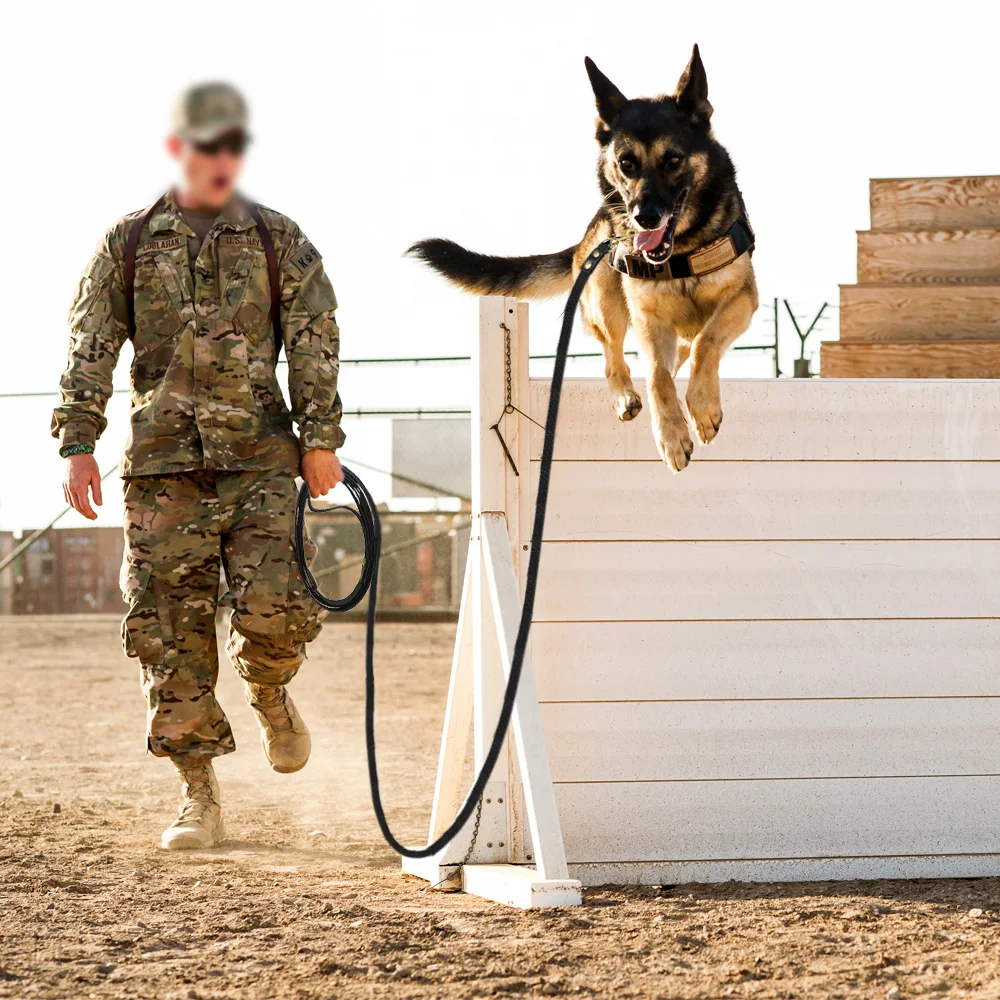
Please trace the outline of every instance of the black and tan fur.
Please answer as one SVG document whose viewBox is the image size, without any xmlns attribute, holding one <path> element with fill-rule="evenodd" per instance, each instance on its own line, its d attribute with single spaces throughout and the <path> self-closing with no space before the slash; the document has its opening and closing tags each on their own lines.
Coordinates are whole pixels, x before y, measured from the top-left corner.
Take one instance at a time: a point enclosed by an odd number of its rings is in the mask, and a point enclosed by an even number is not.
<svg viewBox="0 0 1000 1000">
<path fill-rule="evenodd" d="M 597 102 L 598 178 L 604 200 L 578 245 L 554 254 L 509 258 L 475 254 L 446 239 L 419 241 L 408 252 L 473 293 L 545 298 L 568 290 L 588 252 L 608 236 L 630 239 L 636 230 L 656 230 L 671 215 L 680 193 L 688 190 L 675 227 L 674 253 L 684 253 L 706 246 L 724 235 L 744 211 L 730 156 L 712 135 L 706 76 L 697 45 L 673 96 L 628 100 L 588 58 L 586 65 Z M 623 353 L 624 334 L 631 324 L 651 370 L 648 390 L 654 435 L 661 457 L 677 472 L 688 465 L 693 449 L 690 424 L 705 445 L 717 435 L 722 419 L 718 366 L 724 352 L 748 327 L 759 300 L 750 258 L 746 253 L 718 271 L 696 277 L 668 280 L 633 279 L 602 263 L 588 284 L 580 304 L 586 329 L 601 342 L 606 360 L 606 375 L 620 420 L 634 419 L 642 407 Z M 691 364 L 685 411 L 677 396 L 673 375 L 690 354 Z"/>
</svg>

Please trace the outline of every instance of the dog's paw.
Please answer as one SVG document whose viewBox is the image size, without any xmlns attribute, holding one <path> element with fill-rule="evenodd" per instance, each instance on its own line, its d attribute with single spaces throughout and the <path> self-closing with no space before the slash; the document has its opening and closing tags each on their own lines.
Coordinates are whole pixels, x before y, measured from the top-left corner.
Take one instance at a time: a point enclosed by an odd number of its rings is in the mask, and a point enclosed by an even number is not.
<svg viewBox="0 0 1000 1000">
<path fill-rule="evenodd" d="M 715 438 L 721 425 L 723 416 L 720 397 L 718 393 L 709 391 L 705 392 L 695 390 L 689 392 L 686 400 L 688 412 L 693 423 L 699 440 L 703 444 L 708 444 Z"/>
<path fill-rule="evenodd" d="M 622 393 L 617 399 L 616 404 L 616 413 L 620 421 L 629 421 L 635 418 L 642 409 L 642 402 L 637 393 L 633 389 Z"/>
<path fill-rule="evenodd" d="M 654 435 L 658 450 L 663 460 L 675 473 L 683 470 L 689 463 L 695 447 L 686 422 L 676 427 L 664 426 L 655 430 Z"/>
</svg>

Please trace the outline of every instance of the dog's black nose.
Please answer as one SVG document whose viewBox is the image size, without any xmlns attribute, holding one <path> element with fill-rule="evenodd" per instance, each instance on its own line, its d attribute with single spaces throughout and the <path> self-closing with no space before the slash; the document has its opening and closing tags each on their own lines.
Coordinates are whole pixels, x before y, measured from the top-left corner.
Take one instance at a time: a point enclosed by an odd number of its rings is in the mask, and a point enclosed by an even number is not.
<svg viewBox="0 0 1000 1000">
<path fill-rule="evenodd" d="M 654 230 L 660 227 L 662 212 L 654 206 L 648 205 L 641 205 L 634 217 L 636 223 L 640 228 L 648 230 Z"/>
</svg>

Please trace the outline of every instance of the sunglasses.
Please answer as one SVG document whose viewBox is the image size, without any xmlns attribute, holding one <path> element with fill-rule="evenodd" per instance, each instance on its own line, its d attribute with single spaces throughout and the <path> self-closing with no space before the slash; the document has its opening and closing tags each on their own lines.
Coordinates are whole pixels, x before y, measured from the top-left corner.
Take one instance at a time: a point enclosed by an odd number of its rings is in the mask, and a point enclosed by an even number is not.
<svg viewBox="0 0 1000 1000">
<path fill-rule="evenodd" d="M 231 132 L 209 142 L 194 143 L 195 148 L 201 153 L 209 155 L 216 155 L 225 150 L 236 156 L 242 156 L 250 142 L 249 138 L 244 132 Z"/>
</svg>

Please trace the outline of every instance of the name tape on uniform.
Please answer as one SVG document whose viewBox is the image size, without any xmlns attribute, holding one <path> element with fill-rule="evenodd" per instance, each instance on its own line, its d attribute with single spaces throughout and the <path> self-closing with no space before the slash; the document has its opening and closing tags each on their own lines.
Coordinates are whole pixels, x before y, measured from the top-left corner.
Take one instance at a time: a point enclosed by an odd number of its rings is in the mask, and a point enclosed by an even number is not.
<svg viewBox="0 0 1000 1000">
<path fill-rule="evenodd" d="M 148 241 L 139 245 L 137 249 L 137 254 L 149 253 L 169 250 L 181 246 L 182 236 L 176 236 L 170 238 Z"/>
<path fill-rule="evenodd" d="M 223 245 L 232 246 L 247 246 L 259 249 L 263 249 L 263 242 L 261 238 L 243 234 L 231 234 L 221 236 L 220 241 Z"/>
</svg>

